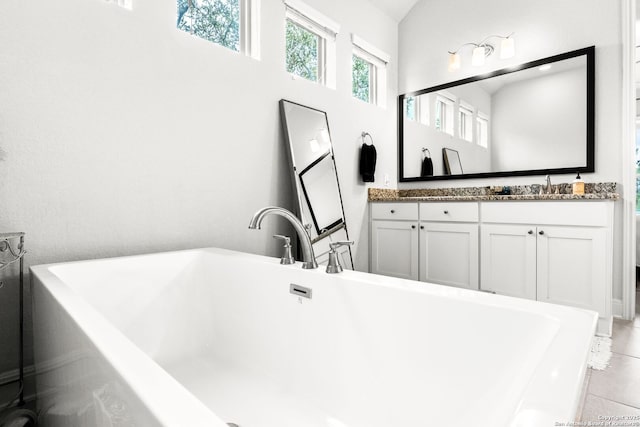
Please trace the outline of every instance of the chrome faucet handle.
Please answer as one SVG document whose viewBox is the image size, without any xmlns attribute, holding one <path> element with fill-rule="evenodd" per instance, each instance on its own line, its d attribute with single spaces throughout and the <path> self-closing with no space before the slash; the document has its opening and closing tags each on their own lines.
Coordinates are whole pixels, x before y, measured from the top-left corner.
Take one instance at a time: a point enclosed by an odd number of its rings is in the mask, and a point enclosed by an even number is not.
<svg viewBox="0 0 640 427">
<path fill-rule="evenodd" d="M 326 272 L 330 274 L 334 274 L 342 272 L 343 268 L 340 263 L 338 256 L 337 249 L 342 246 L 345 246 L 354 244 L 354 241 L 337 241 L 329 244 L 330 249 L 329 256 L 329 260 L 326 268 Z"/>
<path fill-rule="evenodd" d="M 283 254 L 280 260 L 280 264 L 286 265 L 295 264 L 295 259 L 292 254 L 292 249 L 290 242 L 290 237 L 282 235 L 273 235 L 273 238 L 280 239 L 284 241 L 283 250 Z"/>
<path fill-rule="evenodd" d="M 545 191 L 543 191 L 547 194 L 552 194 L 553 192 L 553 188 L 551 183 L 551 179 L 550 175 L 546 175 L 545 180 L 546 182 L 545 187 Z"/>
<path fill-rule="evenodd" d="M 342 246 L 353 245 L 354 243 L 354 241 L 337 241 L 335 242 L 331 242 L 329 245 L 331 250 L 334 251 L 338 249 L 338 248 Z"/>
</svg>

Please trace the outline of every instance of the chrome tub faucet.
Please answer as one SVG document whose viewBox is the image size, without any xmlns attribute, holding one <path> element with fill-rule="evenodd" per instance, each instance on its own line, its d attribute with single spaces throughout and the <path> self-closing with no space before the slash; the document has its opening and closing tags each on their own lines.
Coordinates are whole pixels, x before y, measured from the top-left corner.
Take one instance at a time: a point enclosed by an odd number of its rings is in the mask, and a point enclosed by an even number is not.
<svg viewBox="0 0 640 427">
<path fill-rule="evenodd" d="M 263 208 L 256 212 L 252 218 L 249 225 L 249 229 L 260 229 L 262 221 L 265 217 L 272 214 L 281 216 L 288 220 L 292 224 L 298 235 L 301 245 L 303 260 L 302 269 L 314 269 L 318 267 L 309 234 L 299 219 L 292 213 L 284 208 L 271 206 Z"/>
</svg>

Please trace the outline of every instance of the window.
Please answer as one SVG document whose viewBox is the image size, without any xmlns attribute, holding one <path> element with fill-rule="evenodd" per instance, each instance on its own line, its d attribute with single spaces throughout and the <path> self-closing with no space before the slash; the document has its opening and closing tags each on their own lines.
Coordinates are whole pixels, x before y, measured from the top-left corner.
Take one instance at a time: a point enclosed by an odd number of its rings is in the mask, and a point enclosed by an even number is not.
<svg viewBox="0 0 640 427">
<path fill-rule="evenodd" d="M 416 110 L 417 98 L 415 97 L 407 97 L 404 99 L 405 113 L 405 118 L 411 121 L 415 121 L 416 119 Z"/>
<path fill-rule="evenodd" d="M 473 112 L 471 108 L 460 103 L 459 112 L 459 137 L 467 141 L 472 142 L 473 140 Z"/>
<path fill-rule="evenodd" d="M 407 120 L 414 121 L 424 125 L 429 125 L 429 95 L 412 96 L 404 98 L 405 117 Z"/>
<path fill-rule="evenodd" d="M 320 81 L 319 76 L 323 74 L 319 67 L 319 52 L 321 52 L 322 40 L 319 36 L 305 29 L 291 21 L 287 19 L 286 34 L 286 66 L 288 72 L 312 81 Z"/>
<path fill-rule="evenodd" d="M 476 140 L 477 144 L 485 148 L 488 148 L 488 130 L 489 122 L 488 118 L 480 113 L 479 112 L 476 121 Z"/>
<path fill-rule="evenodd" d="M 453 112 L 454 101 L 446 97 L 438 95 L 436 98 L 435 106 L 436 104 L 435 113 L 435 128 L 440 131 L 447 133 L 453 136 L 454 133 L 453 118 L 454 117 Z"/>
<path fill-rule="evenodd" d="M 386 106 L 386 65 L 390 59 L 389 55 L 383 52 L 354 34 L 352 34 L 352 42 L 353 46 L 352 59 L 352 95 L 357 99 L 383 107 Z"/>
<path fill-rule="evenodd" d="M 416 113 L 417 121 L 420 123 L 427 126 L 430 124 L 429 109 L 431 95 L 427 94 L 424 94 L 417 97 L 417 115 Z"/>
<path fill-rule="evenodd" d="M 335 38 L 339 27 L 331 20 L 298 0 L 285 0 L 286 10 L 286 36 L 285 61 L 286 71 L 294 75 L 335 89 Z"/>
<path fill-rule="evenodd" d="M 257 36 L 259 32 L 257 26 L 257 4 L 258 0 L 177 0 L 177 28 L 203 39 L 218 44 L 234 51 L 241 52 L 253 57 L 258 58 L 258 47 Z"/>
<path fill-rule="evenodd" d="M 352 57 L 352 93 L 354 97 L 366 102 L 373 102 L 372 91 L 372 83 L 375 70 L 372 64 L 354 54 Z"/>
</svg>

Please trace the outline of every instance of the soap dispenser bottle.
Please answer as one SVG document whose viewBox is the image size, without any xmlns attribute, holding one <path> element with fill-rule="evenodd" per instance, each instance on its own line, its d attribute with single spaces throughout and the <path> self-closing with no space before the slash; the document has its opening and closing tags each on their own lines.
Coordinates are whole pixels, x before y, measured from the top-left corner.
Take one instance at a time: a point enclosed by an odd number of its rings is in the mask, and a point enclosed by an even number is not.
<svg viewBox="0 0 640 427">
<path fill-rule="evenodd" d="M 575 195 L 584 195 L 584 180 L 581 178 L 579 173 L 578 173 L 576 178 L 572 183 L 572 193 Z"/>
</svg>

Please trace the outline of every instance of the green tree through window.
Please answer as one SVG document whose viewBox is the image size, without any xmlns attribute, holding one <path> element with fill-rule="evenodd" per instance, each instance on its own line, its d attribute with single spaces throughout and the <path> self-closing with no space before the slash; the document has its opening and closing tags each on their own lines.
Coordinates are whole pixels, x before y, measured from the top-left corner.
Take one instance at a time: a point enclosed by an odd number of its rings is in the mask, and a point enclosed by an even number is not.
<svg viewBox="0 0 640 427">
<path fill-rule="evenodd" d="M 240 4 L 239 0 L 177 0 L 177 28 L 209 41 L 219 44 L 235 51 L 240 51 Z"/>
<path fill-rule="evenodd" d="M 318 58 L 319 36 L 297 25 L 289 20 L 286 21 L 286 71 L 312 81 L 318 81 Z"/>
<path fill-rule="evenodd" d="M 416 103 L 416 98 L 412 97 L 406 97 L 405 100 L 405 117 L 409 120 L 415 121 L 416 119 L 416 113 L 415 109 Z"/>
<path fill-rule="evenodd" d="M 363 59 L 353 54 L 352 59 L 352 92 L 353 96 L 366 102 L 370 102 L 370 74 L 371 64 Z"/>
</svg>

